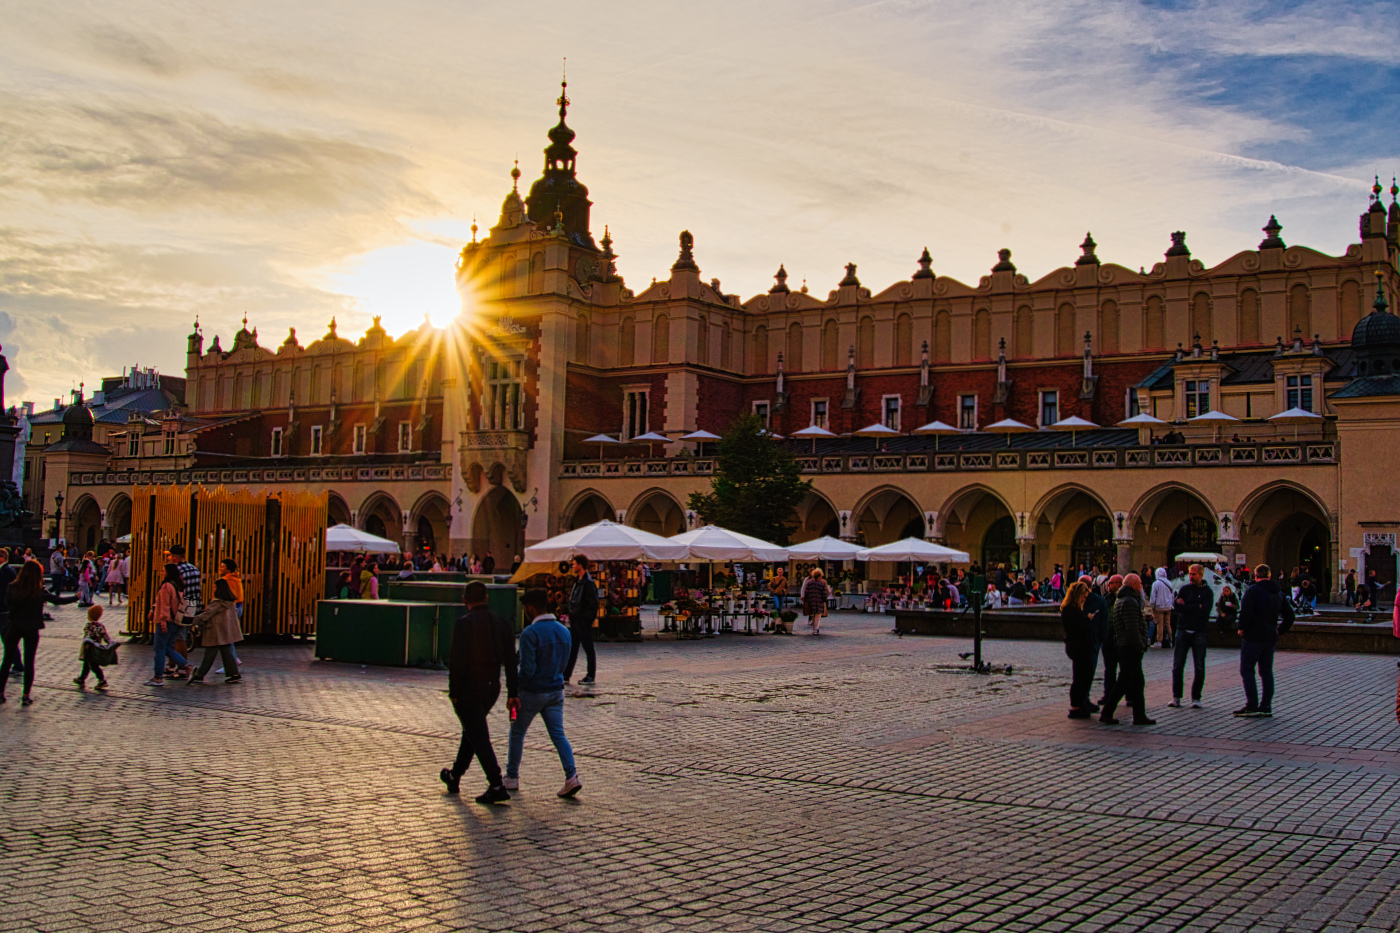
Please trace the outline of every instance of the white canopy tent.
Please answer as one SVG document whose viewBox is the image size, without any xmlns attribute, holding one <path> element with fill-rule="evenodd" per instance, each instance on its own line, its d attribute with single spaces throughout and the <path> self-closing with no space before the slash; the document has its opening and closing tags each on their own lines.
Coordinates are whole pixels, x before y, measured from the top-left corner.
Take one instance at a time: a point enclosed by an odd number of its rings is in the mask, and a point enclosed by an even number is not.
<svg viewBox="0 0 1400 933">
<path fill-rule="evenodd" d="M 911 562 L 934 563 L 972 563 L 968 553 L 916 538 L 911 537 L 873 548 L 859 550 L 855 559 L 867 562 Z"/>
<path fill-rule="evenodd" d="M 677 561 L 687 559 L 687 548 L 665 538 L 628 526 L 605 520 L 565 533 L 525 548 L 523 561 L 539 563 L 569 560 L 576 555 L 583 555 L 592 560 L 634 560 Z"/>
<path fill-rule="evenodd" d="M 391 554 L 398 554 L 402 547 L 397 543 L 342 523 L 329 527 L 326 532 L 326 551 L 344 551 Z"/>
<path fill-rule="evenodd" d="M 788 560 L 820 560 L 837 561 L 854 560 L 863 548 L 852 543 L 828 536 L 824 536 L 816 539 L 787 547 Z"/>
<path fill-rule="evenodd" d="M 712 525 L 708 525 L 665 539 L 669 543 L 684 546 L 687 550 L 687 556 L 678 559 L 710 562 L 723 561 L 743 561 L 766 562 L 784 561 L 788 559 L 789 550 L 778 545 Z"/>
</svg>

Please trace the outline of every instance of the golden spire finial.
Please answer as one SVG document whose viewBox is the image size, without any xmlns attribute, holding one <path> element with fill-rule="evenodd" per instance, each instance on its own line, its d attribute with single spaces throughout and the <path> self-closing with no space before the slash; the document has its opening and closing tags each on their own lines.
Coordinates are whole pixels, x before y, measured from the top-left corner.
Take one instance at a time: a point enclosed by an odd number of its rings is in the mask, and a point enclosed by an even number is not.
<svg viewBox="0 0 1400 933">
<path fill-rule="evenodd" d="M 518 167 L 518 158 L 516 158 L 512 169 L 509 175 L 512 177 L 513 193 L 518 193 L 518 181 L 521 176 L 521 173 Z"/>
<path fill-rule="evenodd" d="M 472 234 L 472 244 L 476 243 L 476 239 L 478 230 L 478 226 L 476 220 L 476 216 L 474 213 L 470 229 Z"/>
<path fill-rule="evenodd" d="M 570 102 L 567 96 L 567 75 L 566 71 L 567 65 L 567 59 L 565 56 L 563 72 L 561 79 L 561 94 L 556 102 L 559 106 L 559 115 L 562 120 L 566 115 L 566 109 Z"/>
</svg>

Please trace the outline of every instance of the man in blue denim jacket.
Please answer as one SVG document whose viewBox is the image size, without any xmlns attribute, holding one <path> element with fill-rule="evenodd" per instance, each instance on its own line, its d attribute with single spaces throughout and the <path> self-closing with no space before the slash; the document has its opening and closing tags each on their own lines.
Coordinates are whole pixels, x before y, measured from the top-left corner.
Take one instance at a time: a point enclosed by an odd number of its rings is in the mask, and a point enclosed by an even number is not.
<svg viewBox="0 0 1400 933">
<path fill-rule="evenodd" d="M 546 590 L 535 588 L 527 591 L 521 599 L 525 617 L 530 620 L 519 637 L 519 699 L 507 701 L 515 716 L 511 725 L 507 768 L 503 786 L 509 791 L 519 788 L 518 776 L 524 738 L 530 723 L 537 714 L 542 718 L 565 773 L 566 781 L 556 796 L 568 798 L 575 795 L 583 788 L 576 769 L 571 747 L 564 733 L 564 672 L 569 660 L 571 644 L 570 633 L 551 612 Z"/>
</svg>

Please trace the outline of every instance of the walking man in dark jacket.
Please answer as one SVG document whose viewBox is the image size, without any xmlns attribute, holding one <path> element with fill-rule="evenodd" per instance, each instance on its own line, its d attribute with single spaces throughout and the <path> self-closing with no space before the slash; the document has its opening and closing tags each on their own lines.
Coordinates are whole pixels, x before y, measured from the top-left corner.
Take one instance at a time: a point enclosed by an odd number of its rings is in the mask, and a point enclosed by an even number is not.
<svg viewBox="0 0 1400 933">
<path fill-rule="evenodd" d="M 484 583 L 475 580 L 465 586 L 464 597 L 467 611 L 455 621 L 449 659 L 449 696 L 463 729 L 459 748 L 453 767 L 442 769 L 440 776 L 450 794 L 458 794 L 460 781 L 474 757 L 478 759 L 488 781 L 488 789 L 475 799 L 477 803 L 492 804 L 510 800 L 490 738 L 487 716 L 499 696 L 501 669 L 505 669 L 508 705 L 516 706 L 518 694 L 515 640 L 509 621 L 487 608 L 487 590 Z"/>
<path fill-rule="evenodd" d="M 1118 678 L 1113 690 L 1107 697 L 1099 721 L 1112 725 L 1119 724 L 1114 716 L 1119 700 L 1126 698 L 1134 713 L 1133 725 L 1154 725 L 1156 721 L 1146 717 L 1145 678 L 1142 667 L 1143 656 L 1150 645 L 1148 625 L 1143 612 L 1144 595 L 1141 576 L 1129 573 L 1124 579 L 1124 585 L 1118 591 L 1111 622 L 1111 633 L 1116 645 L 1119 668 Z"/>
<path fill-rule="evenodd" d="M 1191 564 L 1188 569 L 1189 582 L 1177 591 L 1175 602 L 1177 636 L 1174 647 L 1174 660 L 1172 673 L 1173 699 L 1169 706 L 1180 709 L 1184 691 L 1184 666 L 1188 652 L 1194 657 L 1194 673 L 1192 685 L 1192 708 L 1202 708 L 1202 697 L 1206 671 L 1205 662 L 1208 643 L 1208 626 L 1215 599 L 1213 590 L 1204 583 L 1204 570 L 1201 564 Z"/>
<path fill-rule="evenodd" d="M 571 644 L 567 666 L 564 672 L 565 684 L 571 680 L 580 648 L 584 650 L 587 662 L 587 674 L 579 683 L 590 686 L 595 682 L 596 660 L 592 637 L 594 623 L 599 611 L 597 586 L 588 572 L 588 559 L 581 555 L 573 557 L 573 571 L 576 577 L 568 602 L 568 622 Z"/>
<path fill-rule="evenodd" d="M 1259 564 L 1255 571 L 1255 583 L 1246 589 L 1241 604 L 1238 630 L 1242 639 L 1240 669 L 1246 696 L 1246 706 L 1234 713 L 1237 717 L 1267 718 L 1272 716 L 1271 706 L 1274 693 L 1273 658 L 1278 636 L 1292 627 L 1295 618 L 1290 602 L 1282 594 L 1267 565 Z M 1256 666 L 1263 686 L 1263 694 L 1260 698 L 1255 678 Z"/>
</svg>

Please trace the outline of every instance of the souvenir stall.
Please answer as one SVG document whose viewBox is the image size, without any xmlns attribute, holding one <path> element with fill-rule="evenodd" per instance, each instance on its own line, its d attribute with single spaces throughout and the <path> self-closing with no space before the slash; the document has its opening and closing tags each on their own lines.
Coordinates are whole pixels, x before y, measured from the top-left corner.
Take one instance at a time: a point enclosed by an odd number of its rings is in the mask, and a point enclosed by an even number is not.
<svg viewBox="0 0 1400 933">
<path fill-rule="evenodd" d="M 856 559 L 867 562 L 885 562 L 927 564 L 971 564 L 971 559 L 968 553 L 916 538 L 908 538 L 873 548 L 863 549 L 858 552 Z M 934 608 L 927 593 L 915 594 L 912 586 L 902 592 L 889 588 L 868 595 L 863 606 L 866 612 L 883 612 L 888 609 L 911 609 Z"/>
<path fill-rule="evenodd" d="M 691 599 L 673 603 L 669 614 L 663 609 L 664 628 L 682 637 L 698 637 L 741 630 L 748 635 L 759 633 L 770 619 L 770 602 L 766 594 L 745 587 L 737 574 L 733 579 L 712 577 L 712 586 L 706 591 L 694 593 Z M 787 549 L 763 540 L 715 526 L 709 525 L 666 539 L 687 548 L 687 560 L 707 563 L 730 562 L 764 563 L 785 561 L 788 557 Z"/>
</svg>

